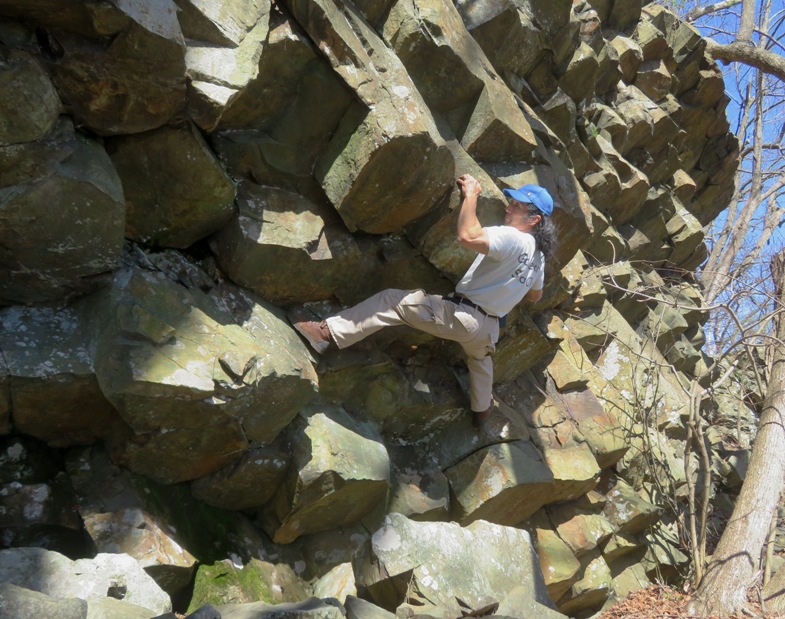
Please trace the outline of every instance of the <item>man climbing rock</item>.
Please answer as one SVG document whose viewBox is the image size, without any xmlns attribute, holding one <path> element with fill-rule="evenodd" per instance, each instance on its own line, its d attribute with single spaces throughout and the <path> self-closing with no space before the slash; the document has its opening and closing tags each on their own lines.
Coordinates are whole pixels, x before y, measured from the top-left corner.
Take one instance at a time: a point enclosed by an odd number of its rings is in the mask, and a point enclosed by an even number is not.
<svg viewBox="0 0 785 619">
<path fill-rule="evenodd" d="M 469 372 L 470 399 L 475 425 L 480 426 L 490 415 L 493 408 L 492 391 L 493 375 L 492 354 L 499 336 L 499 320 L 523 299 L 533 303 L 541 299 L 544 282 L 544 266 L 554 253 L 556 241 L 555 228 L 550 218 L 554 202 L 546 189 L 536 185 L 525 185 L 517 189 L 505 189 L 503 193 L 509 198 L 503 225 L 483 227 L 476 216 L 477 200 L 482 188 L 474 177 L 465 173 L 456 180 L 463 194 L 457 224 L 457 240 L 460 245 L 478 253 L 476 258 L 451 295 L 430 295 L 421 290 L 383 290 L 355 306 L 341 311 L 321 322 L 309 321 L 295 322 L 294 326 L 319 354 L 333 347 L 346 348 L 385 327 L 405 324 L 438 337 L 458 342 L 466 353 Z"/>
</svg>

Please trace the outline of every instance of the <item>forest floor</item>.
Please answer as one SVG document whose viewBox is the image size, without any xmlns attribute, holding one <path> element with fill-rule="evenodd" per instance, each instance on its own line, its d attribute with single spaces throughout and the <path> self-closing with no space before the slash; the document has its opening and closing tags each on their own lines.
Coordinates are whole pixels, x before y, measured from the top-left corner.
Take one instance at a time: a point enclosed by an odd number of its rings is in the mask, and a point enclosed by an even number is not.
<svg viewBox="0 0 785 619">
<path fill-rule="evenodd" d="M 686 607 L 690 597 L 678 589 L 661 585 L 653 585 L 633 593 L 599 615 L 596 619 L 721 619 L 717 617 L 698 617 L 687 612 Z M 773 613 L 763 613 L 760 602 L 751 597 L 748 601 L 748 613 L 740 613 L 724 619 L 782 619 L 785 615 Z"/>
</svg>

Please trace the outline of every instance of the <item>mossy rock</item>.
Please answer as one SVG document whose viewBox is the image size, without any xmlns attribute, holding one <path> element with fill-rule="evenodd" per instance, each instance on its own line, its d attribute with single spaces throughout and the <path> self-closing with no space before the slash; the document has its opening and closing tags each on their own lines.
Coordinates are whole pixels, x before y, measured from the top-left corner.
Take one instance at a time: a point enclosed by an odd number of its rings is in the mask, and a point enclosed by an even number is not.
<svg viewBox="0 0 785 619">
<path fill-rule="evenodd" d="M 243 604 L 261 601 L 272 604 L 303 601 L 309 597 L 305 586 L 287 565 L 277 565 L 253 559 L 241 569 L 226 561 L 217 562 L 211 565 L 201 565 L 198 569 L 195 581 L 193 595 L 188 609 L 189 613 L 208 603 L 217 606 L 223 604 Z"/>
</svg>

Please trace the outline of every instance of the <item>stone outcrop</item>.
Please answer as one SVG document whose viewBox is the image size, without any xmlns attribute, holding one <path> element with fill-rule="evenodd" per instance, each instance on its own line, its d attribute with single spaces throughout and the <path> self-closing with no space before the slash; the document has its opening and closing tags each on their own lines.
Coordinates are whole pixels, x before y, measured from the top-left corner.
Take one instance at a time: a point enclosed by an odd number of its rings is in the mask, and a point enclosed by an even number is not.
<svg viewBox="0 0 785 619">
<path fill-rule="evenodd" d="M 171 610 L 171 602 L 169 598 L 129 555 L 99 553 L 94 559 L 73 561 L 58 553 L 37 548 L 15 548 L 0 550 L 0 582 L 35 591 L 57 599 L 75 599 L 88 600 L 93 597 L 121 597 L 124 601 L 142 607 L 159 614 Z"/>
<path fill-rule="evenodd" d="M 536 557 L 528 535 L 525 531 L 478 521 L 465 528 L 453 523 L 417 523 L 397 514 L 391 514 L 373 535 L 369 555 L 359 564 L 360 580 L 376 603 L 386 609 L 401 609 L 434 608 L 445 609 L 448 616 L 460 616 L 464 613 L 491 609 L 501 616 L 526 617 L 556 617 L 560 615 L 548 609 L 550 604 L 541 574 L 534 568 Z M 507 553 L 510 546 L 521 550 L 512 557 Z M 526 605 L 519 605 L 522 599 L 528 600 Z"/>
<path fill-rule="evenodd" d="M 75 132 L 72 120 L 63 117 L 50 132 L 36 139 L 0 147 L 0 163 L 4 171 L 0 189 L 1 229 L 3 277 L 0 286 L 0 300 L 5 304 L 17 303 L 26 304 L 55 301 L 74 294 L 88 292 L 105 283 L 103 275 L 119 266 L 125 222 L 125 204 L 122 182 L 103 146 L 97 139 Z"/>
<path fill-rule="evenodd" d="M 706 368 L 701 287 L 692 272 L 707 256 L 704 229 L 730 201 L 739 147 L 729 131 L 722 75 L 697 31 L 656 4 L 591 0 L 377 0 L 121 1 L 0 0 L 0 537 L 9 557 L 25 546 L 59 566 L 116 553 L 132 573 L 152 578 L 162 600 L 139 605 L 163 614 L 170 594 L 183 611 L 243 618 L 277 612 L 306 617 L 458 616 L 475 613 L 546 618 L 590 614 L 654 578 L 673 578 L 684 562 L 670 507 L 660 496 L 665 471 L 680 502 L 691 466 L 682 460 L 689 403 L 684 387 Z M 467 409 L 467 378 L 459 346 L 402 328 L 381 331 L 354 348 L 314 357 L 287 320 L 287 314 L 320 318 L 387 287 L 449 293 L 475 256 L 454 240 L 461 195 L 454 178 L 463 172 L 480 179 L 478 215 L 485 226 L 502 221 L 505 188 L 537 182 L 555 197 L 559 250 L 547 269 L 543 300 L 511 311 L 494 357 L 497 406 L 485 427 L 473 429 Z M 0 613 L 85 617 L 102 603 L 111 615 L 135 617 L 128 595 L 120 602 L 98 586 L 89 597 L 7 577 L 0 579 Z M 712 412 L 707 435 L 718 446 L 740 399 L 752 427 L 759 399 L 735 384 L 703 405 Z M 717 452 L 722 501 L 742 482 L 743 454 Z M 500 555 L 511 569 L 502 575 L 493 564 Z M 193 579 L 200 594 L 181 601 Z"/>
</svg>

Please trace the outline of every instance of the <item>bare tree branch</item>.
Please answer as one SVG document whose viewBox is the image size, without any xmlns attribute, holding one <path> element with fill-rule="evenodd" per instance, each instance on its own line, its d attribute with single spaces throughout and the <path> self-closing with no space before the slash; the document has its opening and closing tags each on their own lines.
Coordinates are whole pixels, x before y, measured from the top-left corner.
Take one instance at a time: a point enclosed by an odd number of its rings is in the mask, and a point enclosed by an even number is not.
<svg viewBox="0 0 785 619">
<path fill-rule="evenodd" d="M 738 62 L 754 67 L 785 82 L 785 57 L 765 49 L 759 48 L 738 40 L 728 44 L 720 44 L 710 39 L 706 39 L 707 43 L 706 51 L 716 60 L 720 60 L 727 63 Z"/>
<path fill-rule="evenodd" d="M 691 23 L 700 18 L 706 15 L 727 9 L 742 3 L 742 0 L 725 0 L 709 5 L 696 7 L 685 16 L 685 21 Z"/>
</svg>

